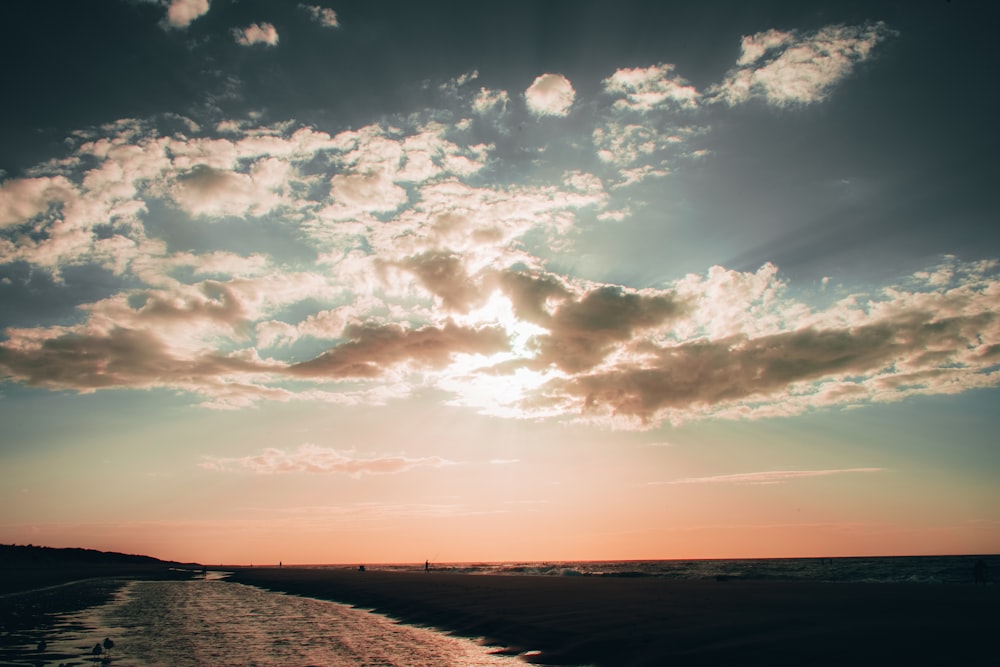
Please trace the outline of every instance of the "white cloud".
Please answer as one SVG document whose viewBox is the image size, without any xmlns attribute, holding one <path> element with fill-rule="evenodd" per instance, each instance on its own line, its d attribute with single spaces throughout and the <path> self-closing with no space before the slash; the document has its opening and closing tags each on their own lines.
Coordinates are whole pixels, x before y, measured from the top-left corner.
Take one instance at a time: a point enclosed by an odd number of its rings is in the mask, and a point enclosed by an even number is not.
<svg viewBox="0 0 1000 667">
<path fill-rule="evenodd" d="M 575 99 L 575 92 L 569 80 L 564 75 L 548 73 L 538 76 L 525 92 L 528 109 L 540 116 L 566 116 Z"/>
<path fill-rule="evenodd" d="M 664 106 L 670 106 L 682 108 L 696 108 L 699 96 L 699 92 L 684 79 L 674 73 L 674 66 L 670 64 L 661 64 L 644 68 L 633 68 L 619 69 L 610 77 L 603 81 L 605 91 L 609 94 L 623 96 L 613 104 L 617 109 L 645 112 Z"/>
<path fill-rule="evenodd" d="M 507 146 L 482 143 L 482 123 L 464 118 L 446 123 L 435 109 L 331 135 L 290 121 L 262 127 L 252 117 L 203 127 L 172 118 L 176 131 L 156 130 L 154 121 L 128 119 L 73 135 L 69 154 L 0 184 L 0 263 L 22 262 L 57 279 L 64 266 L 103 267 L 120 282 L 106 298 L 83 303 L 59 325 L 9 328 L 0 342 L 0 377 L 7 381 L 81 393 L 109 388 L 167 388 L 196 395 L 212 408 L 239 408 L 260 401 L 312 400 L 345 404 L 382 403 L 431 387 L 450 402 L 510 418 L 576 419 L 635 430 L 694 418 L 752 419 L 897 400 L 913 395 L 954 393 L 1000 384 L 1000 288 L 996 262 L 963 263 L 952 257 L 895 285 L 847 296 L 820 309 L 799 300 L 774 264 L 744 272 L 717 266 L 652 290 L 553 273 L 548 252 L 570 249 L 579 221 L 621 222 L 633 211 L 620 187 L 668 174 L 677 160 L 697 153 L 691 145 L 704 127 L 678 124 L 676 110 L 688 103 L 671 68 L 661 65 L 618 72 L 605 83 L 622 104 L 607 104 L 590 136 L 601 160 L 570 170 L 546 163 L 542 151 L 531 156 L 530 177 L 504 163 Z M 746 68 L 763 67 L 812 38 L 764 33 L 744 42 Z M 502 114 L 510 100 L 504 91 L 481 90 L 471 110 L 488 118 Z M 574 103 L 567 80 L 546 74 L 560 114 Z M 429 89 L 454 101 L 454 90 Z"/>
<path fill-rule="evenodd" d="M 645 122 L 630 122 L 623 120 L 619 113 L 593 130 L 591 137 L 599 160 L 616 170 L 609 177 L 613 188 L 621 188 L 654 177 L 662 177 L 672 173 L 674 163 L 693 158 L 698 151 L 691 150 L 691 142 L 705 132 L 705 128 L 690 125 L 676 126 L 670 123 L 653 124 Z"/>
<path fill-rule="evenodd" d="M 269 46 L 276 46 L 279 40 L 279 36 L 275 27 L 271 23 L 265 22 L 258 23 L 254 23 L 242 29 L 234 29 L 233 34 L 235 39 L 240 45 L 247 46 L 251 46 L 257 44 L 263 44 Z"/>
<path fill-rule="evenodd" d="M 484 87 L 480 89 L 472 105 L 473 110 L 477 115 L 498 114 L 505 114 L 509 106 L 509 96 L 506 90 L 492 90 Z"/>
<path fill-rule="evenodd" d="M 772 29 L 750 36 L 746 36 L 742 39 L 741 48 L 741 54 L 737 62 L 737 66 L 748 66 L 754 64 L 770 51 L 792 44 L 796 39 L 795 34 L 791 32 L 785 32 Z"/>
<path fill-rule="evenodd" d="M 365 475 L 401 473 L 418 467 L 442 467 L 455 464 L 439 457 L 410 458 L 404 455 L 378 455 L 367 457 L 358 457 L 353 450 L 339 450 L 305 443 L 292 452 L 274 448 L 268 448 L 258 455 L 234 458 L 208 457 L 199 465 L 203 468 L 223 472 L 235 472 L 244 471 L 259 474 L 317 473 L 324 474 L 345 474 L 356 478 Z"/>
<path fill-rule="evenodd" d="M 76 196 L 76 189 L 64 176 L 29 178 L 8 180 L 0 185 L 0 227 L 22 223 L 46 211 L 50 205 L 67 202 Z"/>
<path fill-rule="evenodd" d="M 255 165 L 253 170 L 247 174 L 214 169 L 202 166 L 179 176 L 170 193 L 176 203 L 191 216 L 202 217 L 242 216 L 249 215 L 259 216 L 270 212 L 282 203 L 282 198 L 278 192 L 284 184 L 288 167 L 287 163 L 264 160 Z"/>
<path fill-rule="evenodd" d="M 884 468 L 849 468 L 845 469 L 797 470 L 784 470 L 697 477 L 683 478 L 667 482 L 667 484 L 776 484 L 798 479 L 829 476 L 834 475 L 864 473 L 885 472 Z"/>
<path fill-rule="evenodd" d="M 729 72 L 723 82 L 709 89 L 707 96 L 734 106 L 754 98 L 761 98 L 776 106 L 813 103 L 825 99 L 832 87 L 848 75 L 856 65 L 869 59 L 876 45 L 894 33 L 882 22 L 855 26 L 833 25 L 808 33 L 770 31 L 743 38 L 742 49 L 736 68 Z"/>
<path fill-rule="evenodd" d="M 331 9 L 314 5 L 299 4 L 298 7 L 308 12 L 312 21 L 323 27 L 330 28 L 338 28 L 340 25 L 336 12 Z"/>
<path fill-rule="evenodd" d="M 176 28 L 186 28 L 196 19 L 208 12 L 210 8 L 209 0 L 170 0 L 167 10 L 166 22 L 169 27 Z"/>
<path fill-rule="evenodd" d="M 392 181 L 389 175 L 384 172 L 367 173 L 337 174 L 332 177 L 330 193 L 332 204 L 321 212 L 321 215 L 333 220 L 349 220 L 354 218 L 363 217 L 366 213 L 395 211 L 407 201 L 406 190 Z"/>
</svg>

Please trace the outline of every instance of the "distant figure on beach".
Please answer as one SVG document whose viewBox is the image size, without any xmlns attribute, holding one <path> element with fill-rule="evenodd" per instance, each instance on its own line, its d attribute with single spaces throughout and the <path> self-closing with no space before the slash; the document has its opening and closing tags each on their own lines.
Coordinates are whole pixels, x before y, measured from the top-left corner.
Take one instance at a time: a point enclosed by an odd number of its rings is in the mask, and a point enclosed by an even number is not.
<svg viewBox="0 0 1000 667">
<path fill-rule="evenodd" d="M 429 561 L 425 560 L 425 572 L 429 571 Z"/>
<path fill-rule="evenodd" d="M 283 566 L 283 565 L 282 561 L 279 561 L 279 568 L 282 568 Z"/>
<path fill-rule="evenodd" d="M 364 572 L 366 571 L 365 565 L 360 565 L 357 571 Z"/>
<path fill-rule="evenodd" d="M 980 558 L 975 562 L 974 569 L 974 582 L 977 584 L 981 583 L 986 584 L 987 582 L 987 567 L 985 561 Z"/>
</svg>

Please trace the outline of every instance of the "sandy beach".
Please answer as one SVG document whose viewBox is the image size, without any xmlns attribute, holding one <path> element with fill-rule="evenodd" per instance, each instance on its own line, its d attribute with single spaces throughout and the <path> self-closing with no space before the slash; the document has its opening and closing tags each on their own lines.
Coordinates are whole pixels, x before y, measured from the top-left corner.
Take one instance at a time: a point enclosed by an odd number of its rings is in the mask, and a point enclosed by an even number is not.
<svg viewBox="0 0 1000 667">
<path fill-rule="evenodd" d="M 537 651 L 524 659 L 544 664 L 609 666 L 678 664 L 683 665 L 751 664 L 794 665 L 995 665 L 1000 658 L 1000 643 L 993 637 L 1000 617 L 1000 586 L 901 584 L 835 584 L 792 582 L 688 581 L 645 578 L 476 575 L 441 572 L 388 572 L 284 567 L 237 569 L 232 580 L 280 591 L 327 599 L 376 610 L 405 622 L 429 626 L 489 642 L 517 654 Z"/>
</svg>

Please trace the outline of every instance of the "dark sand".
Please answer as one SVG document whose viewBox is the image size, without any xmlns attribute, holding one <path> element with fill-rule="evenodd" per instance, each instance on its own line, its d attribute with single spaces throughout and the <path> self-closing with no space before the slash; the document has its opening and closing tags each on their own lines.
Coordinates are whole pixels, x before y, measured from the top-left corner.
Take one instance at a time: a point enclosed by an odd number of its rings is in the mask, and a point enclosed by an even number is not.
<svg viewBox="0 0 1000 667">
<path fill-rule="evenodd" d="M 379 611 L 405 622 L 429 626 L 510 648 L 514 652 L 536 650 L 542 653 L 529 659 L 543 664 L 616 666 L 658 665 L 1000 665 L 1000 586 L 912 584 L 832 584 L 805 582 L 688 581 L 643 578 L 472 575 L 438 572 L 389 572 L 284 567 L 237 569 L 232 580 L 280 591 L 342 602 Z"/>
</svg>

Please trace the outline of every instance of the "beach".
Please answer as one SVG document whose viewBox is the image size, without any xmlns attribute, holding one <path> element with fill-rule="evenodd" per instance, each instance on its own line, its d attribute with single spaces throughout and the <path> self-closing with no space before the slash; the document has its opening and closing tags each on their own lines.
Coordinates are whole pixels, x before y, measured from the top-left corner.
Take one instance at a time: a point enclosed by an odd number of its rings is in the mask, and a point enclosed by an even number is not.
<svg viewBox="0 0 1000 667">
<path fill-rule="evenodd" d="M 119 564 L 43 563 L 35 566 L 6 562 L 0 573 L 0 666 L 23 657 L 18 646 L 35 644 L 52 625 L 57 616 L 106 603 L 128 580 L 181 580 L 190 578 L 194 572 L 177 569 L 164 562 L 158 565 L 140 564 Z"/>
<path fill-rule="evenodd" d="M 994 665 L 1000 660 L 1000 644 L 993 638 L 1000 616 L 1000 587 L 968 584 L 884 584 L 771 581 L 682 581 L 656 578 L 475 575 L 444 572 L 357 571 L 353 568 L 236 568 L 232 580 L 273 590 L 335 601 L 374 610 L 407 623 L 428 626 L 486 642 L 540 664 L 605 666 L 678 664 L 863 665 L 907 664 Z"/>
</svg>

